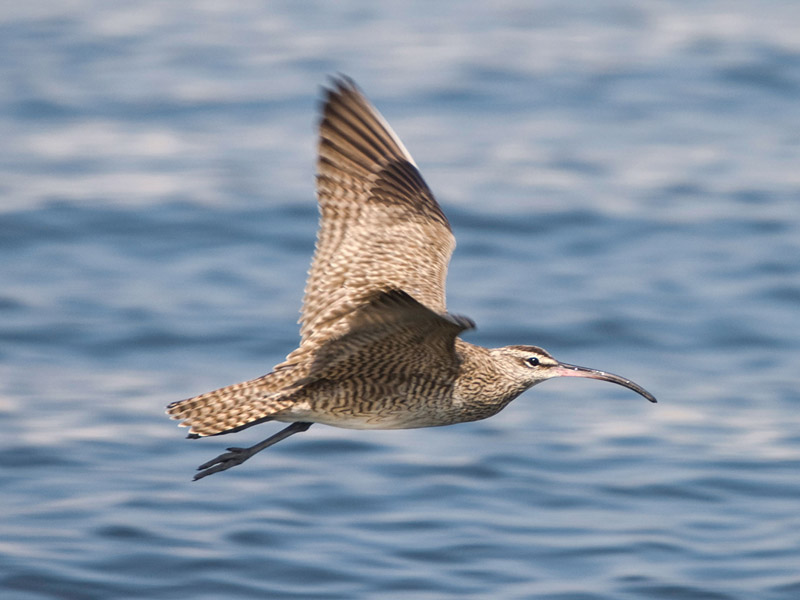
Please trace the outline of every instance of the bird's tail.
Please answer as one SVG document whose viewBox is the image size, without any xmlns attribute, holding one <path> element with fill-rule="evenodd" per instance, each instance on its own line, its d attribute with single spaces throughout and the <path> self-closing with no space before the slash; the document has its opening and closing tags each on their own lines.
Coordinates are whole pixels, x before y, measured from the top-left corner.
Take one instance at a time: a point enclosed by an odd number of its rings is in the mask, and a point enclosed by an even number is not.
<svg viewBox="0 0 800 600">
<path fill-rule="evenodd" d="M 285 379 L 274 372 L 256 379 L 235 384 L 191 398 L 171 403 L 165 409 L 170 418 L 181 421 L 180 426 L 190 428 L 189 437 L 209 436 L 236 431 L 255 424 L 272 419 L 279 412 L 289 407 L 294 403 L 291 396 L 298 390 L 275 384 L 285 383 Z"/>
</svg>

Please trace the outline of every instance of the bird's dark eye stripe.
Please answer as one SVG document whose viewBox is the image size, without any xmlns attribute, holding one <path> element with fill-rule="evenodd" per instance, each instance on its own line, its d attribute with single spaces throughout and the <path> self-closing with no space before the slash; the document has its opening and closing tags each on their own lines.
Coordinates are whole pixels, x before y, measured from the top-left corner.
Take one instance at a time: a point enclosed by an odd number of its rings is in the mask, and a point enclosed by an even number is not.
<svg viewBox="0 0 800 600">
<path fill-rule="evenodd" d="M 537 366 L 541 363 L 540 362 L 539 358 L 535 357 L 530 357 L 526 359 L 526 362 L 531 366 Z"/>
</svg>

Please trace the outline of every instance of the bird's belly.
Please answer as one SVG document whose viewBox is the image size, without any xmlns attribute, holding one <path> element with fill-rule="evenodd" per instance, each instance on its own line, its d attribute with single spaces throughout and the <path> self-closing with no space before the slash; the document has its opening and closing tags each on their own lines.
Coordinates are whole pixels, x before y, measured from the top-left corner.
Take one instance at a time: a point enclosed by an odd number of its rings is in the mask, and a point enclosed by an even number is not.
<svg viewBox="0 0 800 600">
<path fill-rule="evenodd" d="M 384 393 L 353 398 L 352 394 L 330 393 L 334 390 L 328 389 L 326 394 L 311 394 L 305 399 L 300 399 L 291 407 L 274 416 L 275 420 L 287 422 L 307 421 L 348 429 L 406 429 L 438 426 L 451 424 L 472 419 L 462 412 L 460 405 L 447 394 L 427 396 L 398 393 L 405 390 L 384 391 Z"/>
<path fill-rule="evenodd" d="M 448 423 L 433 422 L 429 419 L 417 418 L 410 418 L 406 416 L 388 417 L 382 417 L 359 415 L 338 416 L 316 413 L 310 413 L 300 416 L 282 416 L 274 420 L 286 422 L 310 422 L 323 424 L 346 429 L 406 429 L 428 427 L 447 424 Z"/>
<path fill-rule="evenodd" d="M 404 429 L 430 427 L 450 424 L 456 422 L 451 419 L 443 418 L 429 412 L 403 411 L 394 411 L 390 410 L 363 412 L 324 410 L 314 410 L 305 407 L 301 404 L 275 417 L 276 421 L 291 422 L 297 422 L 301 421 L 317 423 L 348 429 Z"/>
</svg>

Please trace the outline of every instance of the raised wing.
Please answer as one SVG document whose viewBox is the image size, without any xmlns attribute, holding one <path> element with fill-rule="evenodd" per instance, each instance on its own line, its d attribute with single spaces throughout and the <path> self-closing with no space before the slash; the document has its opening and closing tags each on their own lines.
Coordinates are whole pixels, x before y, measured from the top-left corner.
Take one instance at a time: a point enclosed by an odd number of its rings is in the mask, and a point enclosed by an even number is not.
<svg viewBox="0 0 800 600">
<path fill-rule="evenodd" d="M 349 323 L 351 328 L 348 333 L 328 341 L 317 350 L 307 377 L 296 384 L 301 385 L 322 379 L 330 381 L 345 380 L 355 376 L 380 379 L 395 378 L 407 381 L 423 376 L 432 380 L 454 379 L 459 363 L 455 349 L 455 338 L 463 331 L 474 328 L 474 323 L 466 317 L 437 313 L 418 302 L 408 294 L 398 289 L 373 294 L 353 315 Z"/>
<path fill-rule="evenodd" d="M 315 255 L 309 272 L 301 316 L 301 349 L 309 350 L 349 330 L 349 320 L 357 308 L 376 292 L 393 289 L 405 291 L 434 312 L 445 313 L 445 281 L 448 264 L 455 242 L 447 220 L 401 141 L 351 80 L 342 78 L 334 81 L 333 89 L 327 90 L 320 125 L 317 192 L 321 217 Z"/>
</svg>

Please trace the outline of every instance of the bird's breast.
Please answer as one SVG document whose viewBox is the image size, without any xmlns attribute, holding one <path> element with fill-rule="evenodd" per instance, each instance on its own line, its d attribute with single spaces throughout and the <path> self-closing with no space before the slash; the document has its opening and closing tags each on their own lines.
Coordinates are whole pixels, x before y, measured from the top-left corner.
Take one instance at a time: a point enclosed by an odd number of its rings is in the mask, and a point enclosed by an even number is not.
<svg viewBox="0 0 800 600">
<path fill-rule="evenodd" d="M 412 377 L 402 381 L 377 382 L 368 380 L 351 379 L 344 381 L 315 382 L 299 397 L 292 407 L 275 416 L 275 420 L 288 422 L 305 421 L 352 429 L 405 429 L 447 425 L 479 418 L 465 406 L 464 400 L 455 392 L 453 381 L 432 381 Z"/>
</svg>

